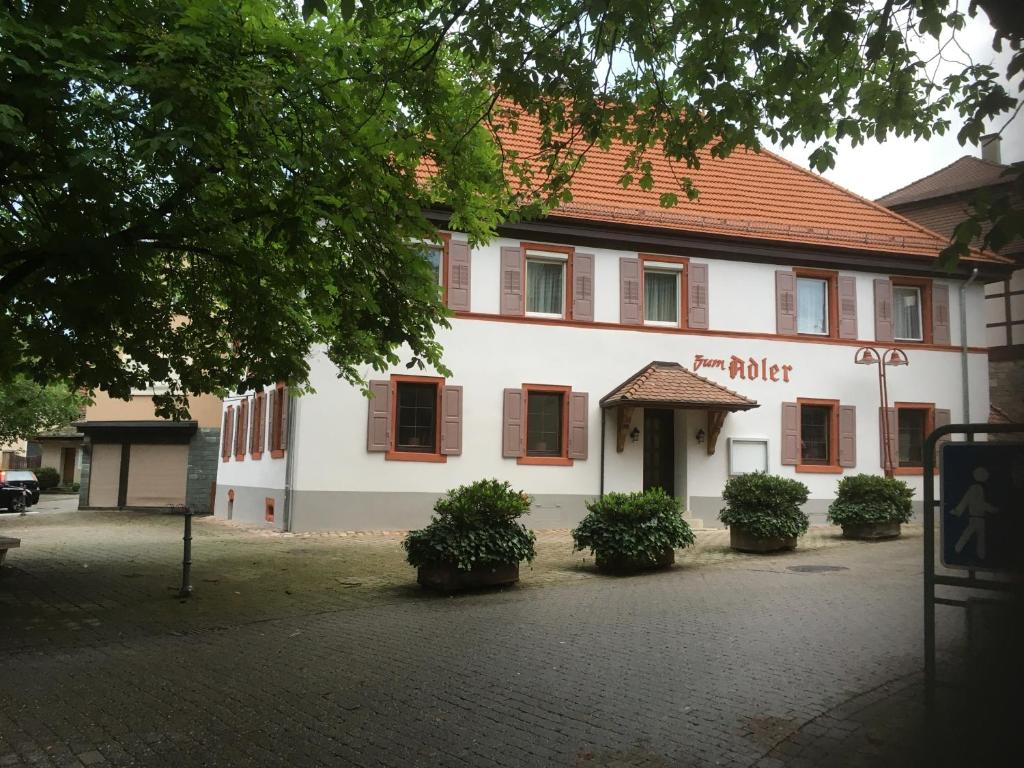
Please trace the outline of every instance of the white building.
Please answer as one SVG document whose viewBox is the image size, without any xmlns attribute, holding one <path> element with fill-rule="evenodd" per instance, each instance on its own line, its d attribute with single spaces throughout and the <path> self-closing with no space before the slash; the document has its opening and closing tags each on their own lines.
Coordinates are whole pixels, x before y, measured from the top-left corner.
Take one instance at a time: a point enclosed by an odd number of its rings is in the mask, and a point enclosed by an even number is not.
<svg viewBox="0 0 1024 768">
<path fill-rule="evenodd" d="M 396 367 L 388 376 L 365 370 L 374 399 L 338 379 L 333 365 L 317 353 L 311 363 L 312 396 L 291 399 L 282 388 L 225 401 L 222 458 L 217 479 L 216 514 L 293 530 L 395 530 L 426 524 L 436 497 L 454 486 L 488 476 L 505 479 L 536 497 L 529 524 L 538 528 L 572 526 L 585 514 L 584 502 L 607 490 L 632 491 L 659 484 L 680 498 L 689 515 L 715 527 L 729 473 L 759 468 L 803 481 L 811 491 L 806 511 L 819 523 L 844 473 L 882 472 L 881 419 L 877 367 L 854 365 L 855 350 L 863 346 L 907 351 L 909 367 L 888 368 L 891 450 L 896 473 L 921 491 L 923 438 L 937 423 L 985 419 L 989 410 L 982 281 L 970 286 L 962 303 L 960 285 L 973 266 L 995 280 L 1009 271 L 1004 259 L 976 256 L 952 275 L 934 270 L 943 238 L 770 154 L 739 153 L 726 160 L 707 160 L 694 177 L 701 199 L 669 210 L 658 206 L 659 187 L 649 193 L 619 187 L 622 150 L 591 155 L 573 182 L 574 201 L 543 220 L 508 224 L 490 244 L 471 249 L 460 232 L 447 233 L 432 254 L 453 316 L 451 329 L 438 331 L 451 378 Z M 961 367 L 963 341 L 970 383 L 969 414 L 965 414 Z M 671 178 L 662 160 L 656 161 L 656 178 Z M 960 312 L 966 312 L 967 339 L 960 338 Z"/>
</svg>

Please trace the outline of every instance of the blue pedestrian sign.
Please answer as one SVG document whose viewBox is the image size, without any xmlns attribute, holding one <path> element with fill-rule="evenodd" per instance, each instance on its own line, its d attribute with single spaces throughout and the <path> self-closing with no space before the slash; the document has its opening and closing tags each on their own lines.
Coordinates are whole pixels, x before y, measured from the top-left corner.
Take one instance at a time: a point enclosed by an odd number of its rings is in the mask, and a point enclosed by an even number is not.
<svg viewBox="0 0 1024 768">
<path fill-rule="evenodd" d="M 1019 567 L 1024 553 L 1020 551 L 1024 504 L 1024 443 L 985 442 L 981 443 L 946 443 L 940 453 L 941 557 L 944 567 L 996 571 L 1012 571 Z"/>
</svg>

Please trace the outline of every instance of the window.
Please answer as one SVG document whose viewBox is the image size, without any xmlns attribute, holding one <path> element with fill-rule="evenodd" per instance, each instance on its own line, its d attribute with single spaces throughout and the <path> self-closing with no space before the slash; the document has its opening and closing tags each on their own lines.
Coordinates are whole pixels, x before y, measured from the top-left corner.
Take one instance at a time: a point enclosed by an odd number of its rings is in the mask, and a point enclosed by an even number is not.
<svg viewBox="0 0 1024 768">
<path fill-rule="evenodd" d="M 679 325 L 679 272 L 666 271 L 654 269 L 645 269 L 643 274 L 644 292 L 644 317 L 647 324 Z"/>
<path fill-rule="evenodd" d="M 401 452 L 436 453 L 437 433 L 437 409 L 438 389 L 435 383 L 418 383 L 399 381 L 396 386 L 396 427 L 395 450 Z"/>
<path fill-rule="evenodd" d="M 271 458 L 284 458 L 288 438 L 287 431 L 288 407 L 288 388 L 283 384 L 278 384 L 275 388 L 270 390 L 270 404 L 269 411 L 270 421 L 269 437 Z"/>
<path fill-rule="evenodd" d="M 817 465 L 831 465 L 836 463 L 832 454 L 833 416 L 833 407 L 829 405 L 822 405 L 800 404 L 800 431 L 801 463 Z"/>
<path fill-rule="evenodd" d="M 934 417 L 934 407 L 930 404 L 923 404 L 896 403 L 896 432 L 895 447 L 896 455 L 892 457 L 894 467 L 902 468 L 922 468 L 924 463 L 924 455 L 923 451 L 925 438 L 933 429 Z"/>
<path fill-rule="evenodd" d="M 916 286 L 902 285 L 893 285 L 893 335 L 895 340 L 904 340 L 920 341 L 924 340 L 923 331 L 923 305 L 921 288 Z"/>
<path fill-rule="evenodd" d="M 527 391 L 527 428 L 526 455 L 548 457 L 563 455 L 563 410 L 564 392 Z"/>
<path fill-rule="evenodd" d="M 526 313 L 535 315 L 557 317 L 563 317 L 565 305 L 565 269 L 566 261 L 557 259 L 553 253 L 552 258 L 531 256 L 528 251 L 526 262 Z"/>
<path fill-rule="evenodd" d="M 801 333 L 821 335 L 828 335 L 830 331 L 828 319 L 829 309 L 829 280 L 821 278 L 798 276 L 796 281 L 797 285 L 797 332 Z"/>
<path fill-rule="evenodd" d="M 443 276 L 444 254 L 443 245 L 429 244 L 424 246 L 422 253 L 424 258 L 430 266 L 435 276 L 435 282 L 441 287 L 444 282 Z"/>
</svg>

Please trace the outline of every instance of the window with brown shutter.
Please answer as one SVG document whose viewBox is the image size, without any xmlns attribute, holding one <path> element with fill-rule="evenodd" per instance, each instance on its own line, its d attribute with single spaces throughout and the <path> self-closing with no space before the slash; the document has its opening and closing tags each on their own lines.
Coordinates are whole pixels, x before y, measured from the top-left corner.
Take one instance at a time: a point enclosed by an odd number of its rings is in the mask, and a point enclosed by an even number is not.
<svg viewBox="0 0 1024 768">
<path fill-rule="evenodd" d="M 890 410 L 890 428 L 893 432 L 891 438 L 893 474 L 898 475 L 918 475 L 923 473 L 925 439 L 936 427 L 939 423 L 949 423 L 949 411 L 945 409 L 936 409 L 934 403 L 916 402 L 896 402 Z"/>
<path fill-rule="evenodd" d="M 227 405 L 224 412 L 222 431 L 222 436 L 221 457 L 223 462 L 227 462 L 231 458 L 233 443 L 235 438 L 233 417 L 234 405 Z"/>
<path fill-rule="evenodd" d="M 246 443 L 248 435 L 248 399 L 244 398 L 238 404 L 237 409 L 235 442 L 234 447 L 234 456 L 236 461 L 241 461 L 245 459 Z"/>
<path fill-rule="evenodd" d="M 838 275 L 835 271 L 799 268 L 792 270 L 795 280 L 795 322 L 796 334 L 815 337 L 839 338 L 839 318 Z"/>
<path fill-rule="evenodd" d="M 932 291 L 932 280 L 925 278 L 901 277 L 889 279 L 892 326 L 892 340 L 901 343 L 918 343 L 933 344 Z M 947 318 L 946 325 L 948 329 L 948 305 L 946 313 Z"/>
<path fill-rule="evenodd" d="M 369 401 L 367 451 L 384 451 L 386 460 L 446 463 L 448 455 L 459 455 L 462 451 L 462 386 L 447 386 L 441 377 L 396 375 L 385 381 L 372 381 L 369 386 L 373 396 Z"/>
<path fill-rule="evenodd" d="M 689 294 L 688 283 L 689 259 L 682 257 L 664 256 L 649 254 L 640 254 L 640 289 L 643 321 L 643 325 L 681 328 L 685 328 L 687 323 Z"/>
<path fill-rule="evenodd" d="M 288 408 L 288 389 L 283 383 L 279 383 L 270 393 L 270 405 L 269 447 L 271 458 L 283 458 L 286 452 Z"/>
<path fill-rule="evenodd" d="M 796 462 L 796 472 L 840 473 L 844 470 L 840 460 L 841 441 L 840 406 L 838 400 L 807 398 L 798 398 L 795 411 L 791 411 L 790 420 L 795 413 L 796 421 L 795 430 L 797 454 Z M 783 417 L 784 421 L 783 435 L 784 444 L 786 439 L 786 411 L 784 407 Z M 783 463 L 793 463 L 784 459 Z"/>
<path fill-rule="evenodd" d="M 516 457 L 519 464 L 538 465 L 569 466 L 577 459 L 584 460 L 588 454 L 588 430 L 589 414 L 587 393 L 572 391 L 570 387 L 558 385 L 524 384 L 520 390 L 508 389 L 504 390 L 503 420 L 503 456 Z"/>
<path fill-rule="evenodd" d="M 533 317 L 553 319 L 573 319 L 574 295 L 574 247 L 525 242 L 520 245 L 524 315 Z"/>
</svg>

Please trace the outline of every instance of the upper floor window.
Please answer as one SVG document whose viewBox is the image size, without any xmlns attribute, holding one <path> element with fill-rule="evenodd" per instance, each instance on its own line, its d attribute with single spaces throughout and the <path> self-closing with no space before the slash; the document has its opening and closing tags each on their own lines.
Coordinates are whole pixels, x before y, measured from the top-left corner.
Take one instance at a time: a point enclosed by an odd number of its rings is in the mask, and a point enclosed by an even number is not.
<svg viewBox="0 0 1024 768">
<path fill-rule="evenodd" d="M 892 288 L 893 298 L 893 334 L 895 340 L 908 341 L 920 341 L 924 340 L 923 329 L 923 310 L 922 291 L 919 286 L 903 285 L 894 284 Z"/>
<path fill-rule="evenodd" d="M 680 272 L 645 266 L 643 274 L 644 296 L 644 319 L 646 324 L 675 326 L 679 325 L 680 287 Z"/>
<path fill-rule="evenodd" d="M 444 283 L 444 250 L 442 245 L 436 244 L 425 244 L 422 251 L 423 256 L 430 266 L 435 276 L 435 282 L 441 287 Z"/>
<path fill-rule="evenodd" d="M 562 318 L 565 314 L 565 301 L 566 293 L 565 286 L 567 257 L 562 254 L 527 251 L 525 264 L 526 272 L 526 312 L 532 315 Z"/>
<path fill-rule="evenodd" d="M 797 305 L 797 332 L 801 333 L 821 335 L 828 335 L 830 331 L 828 319 L 829 309 L 829 281 L 823 278 L 798 276 L 796 281 L 797 289 L 796 301 Z"/>
</svg>

